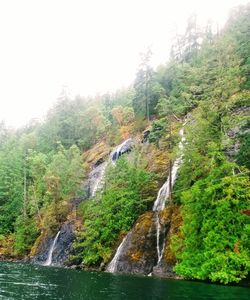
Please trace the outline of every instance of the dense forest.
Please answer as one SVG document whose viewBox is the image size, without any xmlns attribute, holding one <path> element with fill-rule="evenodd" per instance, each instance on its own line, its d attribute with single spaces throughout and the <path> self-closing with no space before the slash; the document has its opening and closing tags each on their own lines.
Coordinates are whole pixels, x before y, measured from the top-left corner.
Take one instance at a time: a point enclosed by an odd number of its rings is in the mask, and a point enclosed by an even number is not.
<svg viewBox="0 0 250 300">
<path fill-rule="evenodd" d="M 204 28 L 197 26 L 195 14 L 190 17 L 184 34 L 175 37 L 169 61 L 155 70 L 149 65 L 152 54 L 149 48 L 142 56 L 135 80 L 131 86 L 113 93 L 88 97 L 77 96 L 72 100 L 64 89 L 43 122 L 32 121 L 25 127 L 15 130 L 8 129 L 4 123 L 0 123 L 0 259 L 19 259 L 31 257 L 36 253 L 38 245 L 48 236 L 53 237 L 65 221 L 73 219 L 76 225 L 76 237 L 70 259 L 74 263 L 86 268 L 94 268 L 108 264 L 122 238 L 130 230 L 141 215 L 151 210 L 159 188 L 167 178 L 173 162 L 179 154 L 178 145 L 180 139 L 178 132 L 184 123 L 185 139 L 183 157 L 177 180 L 172 191 L 168 207 L 178 222 L 168 241 L 167 257 L 175 265 L 174 270 L 178 275 L 188 279 L 209 280 L 222 283 L 237 282 L 247 277 L 250 269 L 250 188 L 249 179 L 250 157 L 250 120 L 249 116 L 250 90 L 250 4 L 233 10 L 227 23 L 221 32 L 214 31 L 214 24 L 210 23 Z M 107 167 L 103 188 L 89 198 L 83 186 L 93 165 L 107 158 L 113 148 L 131 136 L 137 141 L 130 153 Z M 77 199 L 82 203 L 76 206 L 72 203 Z"/>
</svg>

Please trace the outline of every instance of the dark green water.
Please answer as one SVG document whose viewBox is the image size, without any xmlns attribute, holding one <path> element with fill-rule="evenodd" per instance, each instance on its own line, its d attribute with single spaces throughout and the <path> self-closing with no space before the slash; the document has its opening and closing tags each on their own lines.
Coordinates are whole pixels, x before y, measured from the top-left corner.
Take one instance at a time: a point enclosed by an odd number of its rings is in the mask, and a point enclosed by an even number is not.
<svg viewBox="0 0 250 300">
<path fill-rule="evenodd" d="M 235 287 L 206 284 L 194 282 L 168 280 L 149 277 L 143 277 L 116 275 L 106 273 L 102 273 L 79 271 L 60 268 L 37 266 L 28 264 L 10 263 L 0 263 L 0 299 L 65 299 L 69 300 L 92 299 L 127 299 L 131 300 L 150 299 L 169 299 L 173 300 L 186 299 L 223 299 L 227 300 L 232 299 L 250 299 L 250 289 L 241 287 Z"/>
</svg>

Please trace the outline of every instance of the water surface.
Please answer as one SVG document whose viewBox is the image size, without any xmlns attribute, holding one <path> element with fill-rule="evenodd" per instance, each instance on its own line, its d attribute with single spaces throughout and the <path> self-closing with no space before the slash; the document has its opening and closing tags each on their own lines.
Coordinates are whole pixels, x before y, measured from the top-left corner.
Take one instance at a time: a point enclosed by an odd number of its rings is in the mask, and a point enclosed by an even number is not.
<svg viewBox="0 0 250 300">
<path fill-rule="evenodd" d="M 238 300 L 250 299 L 250 289 L 242 287 L 223 286 L 196 282 L 168 280 L 149 277 L 114 275 L 109 273 L 89 272 L 27 264 L 17 263 L 0 263 L 0 300 L 10 299 L 63 299 L 67 300 L 96 299 L 127 299 L 131 300 L 164 299 L 169 299 L 173 300 L 186 299 L 229 300 L 231 299 Z"/>
</svg>

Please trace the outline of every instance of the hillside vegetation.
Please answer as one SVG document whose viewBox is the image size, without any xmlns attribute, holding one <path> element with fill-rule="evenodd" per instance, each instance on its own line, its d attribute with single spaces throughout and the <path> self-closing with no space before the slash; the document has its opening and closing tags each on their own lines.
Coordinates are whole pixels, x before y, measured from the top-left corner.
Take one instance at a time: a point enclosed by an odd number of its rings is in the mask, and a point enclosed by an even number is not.
<svg viewBox="0 0 250 300">
<path fill-rule="evenodd" d="M 224 283 L 237 282 L 246 277 L 250 269 L 250 188 L 249 184 L 250 148 L 250 5 L 239 7 L 233 11 L 223 31 L 214 33 L 212 23 L 200 31 L 197 26 L 195 16 L 190 17 L 185 34 L 177 37 L 173 45 L 170 61 L 154 70 L 149 66 L 152 54 L 149 49 L 143 56 L 133 85 L 116 93 L 93 97 L 77 97 L 70 99 L 64 89 L 56 104 L 48 113 L 44 122 L 31 122 L 24 128 L 14 131 L 0 125 L 0 258 L 27 257 L 38 237 L 42 235 L 54 236 L 71 211 L 71 199 L 85 197 L 82 185 L 94 163 L 108 156 L 110 149 L 129 137 L 135 137 L 141 141 L 144 129 L 150 130 L 147 143 L 139 143 L 129 155 L 123 157 L 106 172 L 104 190 L 81 204 L 76 216 L 82 220 L 72 259 L 87 267 L 98 266 L 109 261 L 117 244 L 142 213 L 151 209 L 159 186 L 166 180 L 170 162 L 177 156 L 178 132 L 185 120 L 185 134 L 184 159 L 172 195 L 174 206 L 182 218 L 182 224 L 171 238 L 171 249 L 176 261 L 175 273 L 187 278 L 217 281 Z"/>
</svg>

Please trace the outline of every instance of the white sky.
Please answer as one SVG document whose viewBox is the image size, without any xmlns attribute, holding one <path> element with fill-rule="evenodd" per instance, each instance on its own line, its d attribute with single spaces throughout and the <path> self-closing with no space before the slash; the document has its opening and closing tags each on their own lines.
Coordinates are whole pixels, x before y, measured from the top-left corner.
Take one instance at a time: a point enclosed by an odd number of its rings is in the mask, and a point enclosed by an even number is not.
<svg viewBox="0 0 250 300">
<path fill-rule="evenodd" d="M 231 7 L 248 1 L 238 0 L 111 0 L 0 0 L 0 120 L 5 120 L 6 124 L 15 127 L 23 125 L 33 118 L 41 118 L 55 101 L 63 84 L 67 84 L 74 92 L 83 95 L 102 93 L 126 86 L 133 81 L 139 62 L 139 53 L 144 51 L 151 44 L 154 55 L 151 63 L 155 66 L 167 60 L 172 37 L 177 27 L 180 31 L 185 25 L 187 17 L 193 12 L 197 12 L 201 22 L 209 18 L 216 20 L 222 26 Z"/>
</svg>

